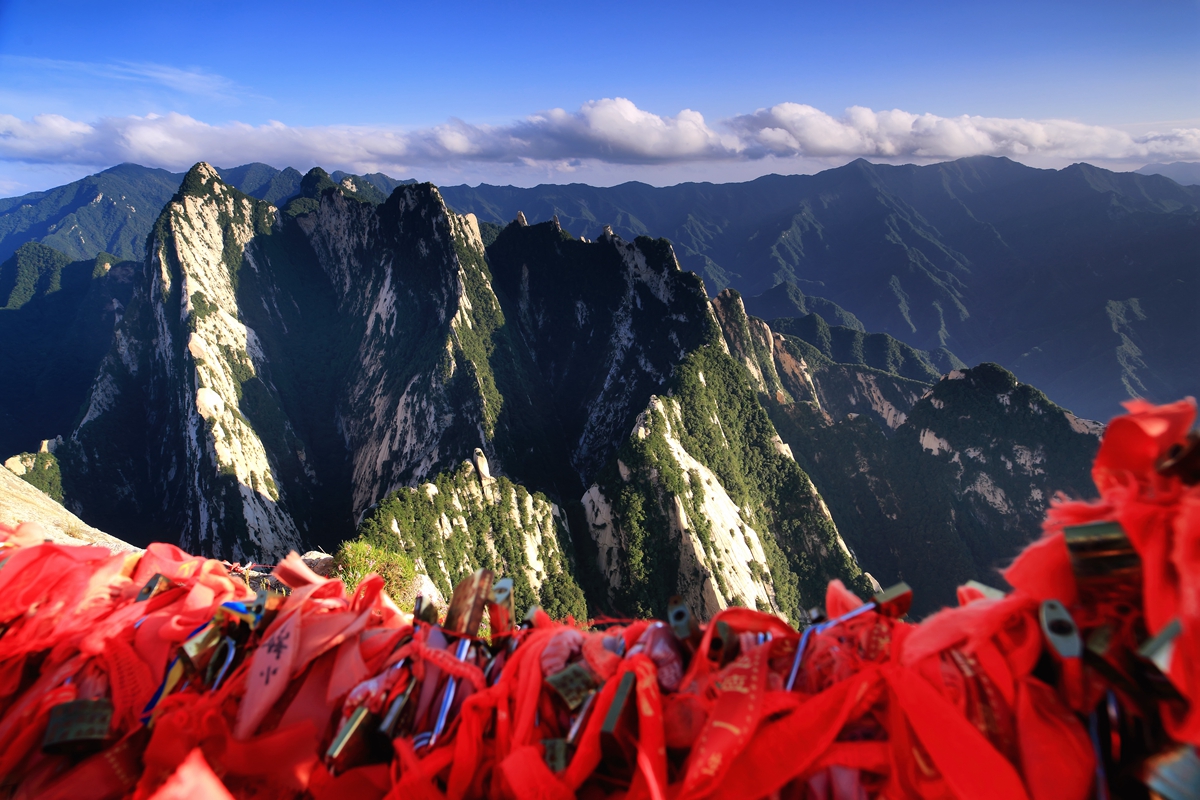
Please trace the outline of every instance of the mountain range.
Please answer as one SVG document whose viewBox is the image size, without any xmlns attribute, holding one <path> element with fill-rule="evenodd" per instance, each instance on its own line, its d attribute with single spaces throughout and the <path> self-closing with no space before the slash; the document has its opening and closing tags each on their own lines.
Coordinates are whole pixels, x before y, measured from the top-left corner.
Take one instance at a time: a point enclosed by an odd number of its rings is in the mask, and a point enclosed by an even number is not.
<svg viewBox="0 0 1200 800">
<path fill-rule="evenodd" d="M 1082 416 L 1108 418 L 1131 396 L 1163 401 L 1200 392 L 1200 324 L 1193 309 L 1200 244 L 1200 186 L 1182 186 L 1161 175 L 1112 172 L 1080 163 L 1059 171 L 1034 169 L 1003 158 L 977 157 L 928 166 L 886 166 L 860 161 L 815 175 L 769 176 L 741 184 L 689 184 L 660 188 L 634 182 L 604 189 L 576 184 L 528 188 L 451 186 L 439 189 L 451 209 L 476 215 L 485 244 L 520 211 L 531 223 L 554 220 L 584 239 L 597 239 L 606 224 L 628 241 L 643 235 L 668 237 L 683 268 L 698 273 L 711 294 L 730 286 L 744 295 L 751 312 L 768 319 L 819 313 L 826 322 L 889 335 L 917 350 L 945 354 L 939 369 L 954 362 L 997 362 Z M 183 176 L 124 164 L 56 190 L 0 201 L 0 263 L 26 241 L 40 241 L 80 261 L 108 252 L 120 260 L 143 258 L 145 237 Z M 278 205 L 300 193 L 300 173 L 254 164 L 218 172 L 231 187 Z M 330 178 L 361 198 L 380 203 L 400 182 L 378 173 L 361 177 L 335 172 Z"/>
<path fill-rule="evenodd" d="M 1149 175 L 1163 175 L 1182 185 L 1200 185 L 1200 162 L 1173 162 L 1169 163 L 1156 163 L 1147 165 L 1136 171 L 1140 174 Z"/>
<path fill-rule="evenodd" d="M 1200 315 L 1195 314 L 1200 246 L 1200 186 L 1181 186 L 1162 176 L 1115 173 L 1080 163 L 1059 171 L 1034 169 L 1003 158 L 977 157 L 928 166 L 888 166 L 859 161 L 812 176 L 768 176 L 744 184 L 690 184 L 661 188 L 631 183 L 605 190 L 579 185 L 535 187 L 447 187 L 443 193 L 452 207 L 498 224 L 522 209 L 531 221 L 558 217 L 563 225 L 590 238 L 607 219 L 621 235 L 663 234 L 674 243 L 682 265 L 701 274 L 711 292 L 730 286 L 749 298 L 790 283 L 794 292 L 832 302 L 874 332 L 886 333 L 920 350 L 948 349 L 967 363 L 998 362 L 1079 414 L 1105 419 L 1119 412 L 1119 402 L 1136 395 L 1162 400 L 1200 392 Z"/>
<path fill-rule="evenodd" d="M 467 570 L 486 565 L 517 576 L 518 596 L 564 613 L 662 613 L 670 595 L 681 594 L 705 617 L 733 603 L 771 609 L 799 622 L 835 577 L 862 595 L 903 578 L 917 588 L 918 614 L 953 600 L 954 585 L 971 578 L 996 583 L 995 569 L 1036 534 L 1049 497 L 1091 493 L 1087 470 L 1102 427 L 1056 404 L 1015 370 L 980 359 L 976 317 L 991 313 L 994 338 L 1021 336 L 1036 308 L 999 309 L 997 273 L 1025 272 L 1028 284 L 1008 295 L 1040 308 L 1057 301 L 1065 319 L 1118 286 L 1184 271 L 1197 217 L 1195 194 L 1166 180 L 1093 170 L 1032 171 L 1001 159 L 973 159 L 932 168 L 880 168 L 860 162 L 829 173 L 716 187 L 548 187 L 526 190 L 527 209 L 476 206 L 493 187 L 443 188 L 371 176 L 197 166 L 183 176 L 151 222 L 140 253 L 114 232 L 145 221 L 90 199 L 59 218 L 51 208 L 107 192 L 142 168 L 124 166 L 7 209 L 45 226 L 6 224 L 12 255 L 0 265 L 1 432 L 9 452 L 48 450 L 20 461 L 59 471 L 64 504 L 88 523 L 138 544 L 162 538 L 234 560 L 269 560 L 296 548 L 362 546 L 396 554 L 430 594 L 442 593 Z M 1037 246 L 1051 217 L 1077 242 L 1098 226 L 1097 214 L 1141 261 L 1036 305 L 1029 285 L 1056 286 L 1033 265 L 1055 262 Z M 537 191 L 667 214 L 672 197 L 685 197 L 712 232 L 707 265 L 694 272 L 697 242 L 642 236 L 640 218 L 604 205 L 613 223 L 595 226 L 560 202 L 539 208 Z M 1145 332 L 1185 335 L 1194 317 L 1161 318 L 1167 293 L 1147 283 L 1105 314 L 1122 316 L 1122 345 L 1143 346 L 1135 377 L 1196 345 L 1161 346 Z M 879 322 L 894 319 L 902 293 L 912 321 L 956 296 L 966 310 L 947 336 L 895 335 Z M 776 254 L 791 268 L 743 293 L 718 278 L 749 275 L 771 230 Z M 1091 329 L 1077 319 L 1077 331 L 1049 335 L 1041 362 L 1118 359 L 1103 341 L 1081 355 L 1061 349 Z M 71 215 L 120 253 L 58 250 L 59 220 Z M 904 272 L 901 294 L 878 285 L 889 268 Z M 1082 262 L 1058 244 L 1065 274 Z M 851 273 L 861 276 L 862 299 L 850 291 Z M 718 205 L 730 216 L 713 228 Z"/>
</svg>

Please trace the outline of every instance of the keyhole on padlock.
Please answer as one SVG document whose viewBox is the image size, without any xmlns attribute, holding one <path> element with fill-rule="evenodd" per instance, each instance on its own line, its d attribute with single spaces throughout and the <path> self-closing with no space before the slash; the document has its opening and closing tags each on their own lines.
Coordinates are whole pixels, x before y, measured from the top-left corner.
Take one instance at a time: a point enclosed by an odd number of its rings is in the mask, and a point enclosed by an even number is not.
<svg viewBox="0 0 1200 800">
<path fill-rule="evenodd" d="M 1070 636 L 1074 631 L 1074 626 L 1070 621 L 1063 619 L 1056 619 L 1049 622 L 1048 626 L 1050 631 L 1057 636 Z"/>
</svg>

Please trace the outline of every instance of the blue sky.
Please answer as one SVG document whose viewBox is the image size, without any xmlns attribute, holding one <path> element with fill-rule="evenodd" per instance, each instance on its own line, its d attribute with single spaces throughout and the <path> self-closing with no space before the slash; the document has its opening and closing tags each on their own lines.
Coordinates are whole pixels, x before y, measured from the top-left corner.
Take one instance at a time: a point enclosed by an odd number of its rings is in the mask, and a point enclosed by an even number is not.
<svg viewBox="0 0 1200 800">
<path fill-rule="evenodd" d="M 305 169 L 313 164 L 452 182 L 499 183 L 735 180 L 772 172 L 810 172 L 863 156 L 882 161 L 931 161 L 978 153 L 1006 155 L 1043 167 L 1082 161 L 1129 169 L 1151 161 L 1200 160 L 1200 4 L 1197 0 L 1069 3 L 540 3 L 215 3 L 40 3 L 0 0 L 0 195 L 45 188 L 126 159 L 181 170 L 200 158 L 227 166 L 255 159 Z"/>
</svg>

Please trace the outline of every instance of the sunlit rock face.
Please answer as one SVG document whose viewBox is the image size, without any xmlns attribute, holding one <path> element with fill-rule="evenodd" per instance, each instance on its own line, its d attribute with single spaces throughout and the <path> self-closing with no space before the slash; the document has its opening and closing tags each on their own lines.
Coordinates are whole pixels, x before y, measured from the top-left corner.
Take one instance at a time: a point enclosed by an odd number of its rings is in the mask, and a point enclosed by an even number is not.
<svg viewBox="0 0 1200 800">
<path fill-rule="evenodd" d="M 69 501 L 81 511 L 102 520 L 133 511 L 177 528 L 181 545 L 241 560 L 277 557 L 301 546 L 302 538 L 277 471 L 277 454 L 269 452 L 262 433 L 243 412 L 248 384 L 271 400 L 275 395 L 258 335 L 242 318 L 238 288 L 239 272 L 257 270 L 252 240 L 276 224 L 277 209 L 226 187 L 212 168 L 200 163 L 189 173 L 179 194 L 163 210 L 150 240 L 150 250 L 131 303 L 116 332 L 115 345 L 103 363 L 80 424 L 61 456 L 68 467 Z"/>
<path fill-rule="evenodd" d="M 351 530 L 352 518 L 388 491 L 449 462 L 445 439 L 488 447 L 487 396 L 479 386 L 487 365 L 464 367 L 474 353 L 467 340 L 488 336 L 488 321 L 473 319 L 473 311 L 499 311 L 489 291 L 477 225 L 448 212 L 432 186 L 406 187 L 381 206 L 363 202 L 350 193 L 314 187 L 284 212 L 224 185 L 211 166 L 199 164 L 188 174 L 179 193 L 160 215 L 134 301 L 98 378 L 71 447 L 72 500 L 85 514 L 114 518 L 148 510 L 160 525 L 181 531 L 180 542 L 189 548 L 241 560 L 277 557 L 308 542 L 337 539 L 318 528 L 331 524 L 342 538 Z M 97 489 L 97 471 L 116 477 L 120 488 L 107 498 Z M 116 441 L 113 429 L 140 415 L 143 429 Z"/>
<path fill-rule="evenodd" d="M 66 504 L 86 521 L 138 544 L 166 538 L 198 552 L 239 561 L 269 562 L 291 550 L 326 549 L 368 528 L 411 557 L 427 595 L 444 598 L 462 571 L 492 564 L 515 576 L 521 597 L 568 613 L 603 612 L 662 614 L 671 596 L 682 595 L 703 618 L 735 604 L 762 608 L 800 622 L 835 577 L 862 596 L 901 578 L 941 604 L 947 581 L 987 577 L 985 559 L 1027 540 L 1052 492 L 1076 486 L 1064 478 L 1096 435 L 1092 427 L 987 365 L 966 370 L 948 354 L 942 381 L 933 357 L 886 336 L 815 320 L 765 322 L 749 315 L 735 291 L 709 298 L 699 277 L 681 270 L 670 242 L 642 237 L 627 241 L 605 229 L 592 241 L 574 237 L 557 222 L 485 225 L 448 207 L 432 184 L 392 186 L 390 196 L 351 175 L 336 181 L 317 168 L 300 180 L 298 194 L 277 206 L 243 194 L 203 163 L 192 169 L 153 227 L 145 262 L 129 271 L 133 290 L 74 431 L 57 450 Z M 857 354 L 852 364 L 833 359 L 843 351 Z M 931 572 L 931 552 L 948 560 Z"/>
<path fill-rule="evenodd" d="M 455 470 L 440 473 L 433 481 L 393 491 L 369 512 L 360 530 L 373 541 L 390 544 L 408 553 L 414 563 L 419 593 L 425 598 L 442 605 L 460 576 L 482 566 L 513 579 L 514 598 L 521 610 L 536 602 L 560 619 L 570 613 L 580 620 L 587 616 L 583 595 L 575 579 L 569 524 L 564 511 L 540 492 L 532 492 L 504 477 L 492 477 L 487 471 L 486 457 L 477 449 L 473 462 L 464 460 Z"/>
</svg>

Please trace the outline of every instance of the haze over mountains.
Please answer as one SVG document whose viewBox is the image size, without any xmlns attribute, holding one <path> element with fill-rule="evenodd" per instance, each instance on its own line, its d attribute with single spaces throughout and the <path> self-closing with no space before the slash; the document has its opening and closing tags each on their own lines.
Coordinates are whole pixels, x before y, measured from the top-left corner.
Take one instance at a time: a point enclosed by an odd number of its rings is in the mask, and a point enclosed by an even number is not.
<svg viewBox="0 0 1200 800">
<path fill-rule="evenodd" d="M 1193 307 L 1200 242 L 1200 187 L 1083 166 L 1037 171 L 1004 159 L 978 158 L 925 167 L 882 167 L 861 161 L 814 176 L 773 176 L 742 184 L 437 188 L 368 175 L 198 165 L 183 177 L 127 164 L 56 190 L 0 202 L 0 455 L 36 449 L 39 439 L 64 438 L 40 469 L 60 471 L 65 504 L 88 522 L 139 543 L 166 536 L 202 552 L 258 561 L 317 543 L 331 549 L 358 531 L 380 545 L 402 549 L 437 587 L 476 565 L 495 565 L 521 575 L 520 594 L 560 608 L 659 612 L 676 592 L 706 614 L 737 602 L 800 616 L 834 576 L 861 592 L 904 578 L 917 587 L 920 609 L 950 601 L 957 581 L 996 579 L 992 570 L 1034 534 L 1052 493 L 1090 494 L 1087 470 L 1100 427 L 1080 417 L 1108 418 L 1131 395 L 1164 400 L 1197 392 L 1200 338 Z"/>
<path fill-rule="evenodd" d="M 1200 162 L 1172 162 L 1150 164 L 1138 169 L 1136 173 L 1148 175 L 1163 175 L 1182 185 L 1200 185 Z"/>
</svg>

